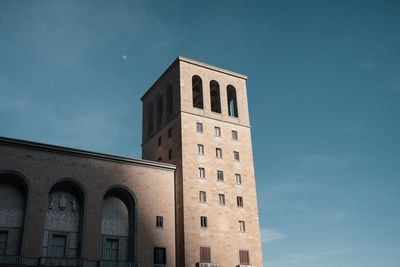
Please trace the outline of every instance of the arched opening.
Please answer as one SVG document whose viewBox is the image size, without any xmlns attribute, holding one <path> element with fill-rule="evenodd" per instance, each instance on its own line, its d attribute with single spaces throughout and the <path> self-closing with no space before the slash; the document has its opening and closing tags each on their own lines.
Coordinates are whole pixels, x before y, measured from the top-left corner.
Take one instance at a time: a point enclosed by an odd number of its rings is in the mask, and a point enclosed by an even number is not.
<svg viewBox="0 0 400 267">
<path fill-rule="evenodd" d="M 28 193 L 29 192 L 27 184 L 21 177 L 13 173 L 1 173 L 0 176 L 0 264 L 19 264 L 22 247 L 22 242 L 24 231 L 24 225 L 26 213 Z"/>
<path fill-rule="evenodd" d="M 160 90 L 157 96 L 157 127 L 159 127 L 160 126 L 162 122 L 163 112 L 163 94 Z"/>
<path fill-rule="evenodd" d="M 153 102 L 150 102 L 147 112 L 147 125 L 148 123 L 147 132 L 147 133 L 149 137 L 152 133 L 154 129 L 154 124 L 153 120 L 154 108 Z"/>
<path fill-rule="evenodd" d="M 227 88 L 227 96 L 228 112 L 229 116 L 236 117 L 238 117 L 237 100 L 236 94 L 236 90 L 232 85 L 228 85 Z"/>
<path fill-rule="evenodd" d="M 215 81 L 215 80 L 211 80 L 213 81 L 210 81 L 210 93 L 211 107 L 211 111 L 219 113 L 221 113 L 220 94 L 220 88 L 218 82 Z"/>
<path fill-rule="evenodd" d="M 48 197 L 48 206 L 47 208 L 42 252 L 44 257 L 45 264 L 58 266 L 72 263 L 72 259 L 79 260 L 82 255 L 82 237 L 85 200 L 85 194 L 81 186 L 71 179 L 65 179 L 55 184 L 50 190 Z"/>
<path fill-rule="evenodd" d="M 121 187 L 114 187 L 106 193 L 103 199 L 101 227 L 101 260 L 104 262 L 134 262 L 136 257 L 136 247 L 135 243 L 136 233 L 136 220 L 135 216 L 136 208 L 136 202 L 132 193 L 125 188 Z"/>
<path fill-rule="evenodd" d="M 202 81 L 200 77 L 196 75 L 195 74 L 192 78 L 192 89 L 193 107 L 203 109 L 203 94 Z"/>
<path fill-rule="evenodd" d="M 173 82 L 171 81 L 169 81 L 167 88 L 167 118 L 170 119 L 172 115 L 173 111 Z"/>
</svg>

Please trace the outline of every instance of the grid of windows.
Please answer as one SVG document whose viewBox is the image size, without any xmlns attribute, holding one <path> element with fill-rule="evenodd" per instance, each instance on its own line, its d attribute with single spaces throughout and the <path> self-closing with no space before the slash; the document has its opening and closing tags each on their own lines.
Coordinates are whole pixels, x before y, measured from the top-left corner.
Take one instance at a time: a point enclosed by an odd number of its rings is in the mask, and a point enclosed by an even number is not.
<svg viewBox="0 0 400 267">
<path fill-rule="evenodd" d="M 239 152 L 235 151 L 233 151 L 234 162 L 235 161 L 240 161 Z"/>
<path fill-rule="evenodd" d="M 202 155 L 204 155 L 204 145 L 200 144 L 198 144 L 197 147 L 197 154 Z"/>
<path fill-rule="evenodd" d="M 120 258 L 118 257 L 119 251 L 119 241 L 120 240 L 116 239 L 107 238 L 105 241 L 104 248 L 104 252 L 103 254 L 104 260 L 116 261 Z"/>
<path fill-rule="evenodd" d="M 206 192 L 204 191 L 199 191 L 199 201 L 205 203 L 206 201 Z"/>
<path fill-rule="evenodd" d="M 217 172 L 217 181 L 224 181 L 223 171 L 219 170 Z"/>
<path fill-rule="evenodd" d="M 6 231 L 0 231 L 0 255 L 6 255 L 7 247 L 8 236 L 8 232 Z"/>
<path fill-rule="evenodd" d="M 239 196 L 237 196 L 237 207 L 243 207 L 243 197 Z"/>
<path fill-rule="evenodd" d="M 61 258 L 65 258 L 65 252 L 66 248 L 67 236 L 66 235 L 58 234 L 52 234 L 51 237 L 48 248 L 48 256 L 50 257 Z"/>
<path fill-rule="evenodd" d="M 245 228 L 245 222 L 243 221 L 239 221 L 239 231 L 241 232 L 245 232 L 246 231 Z"/>
<path fill-rule="evenodd" d="M 198 178 L 204 179 L 205 177 L 205 169 L 201 167 L 199 167 L 198 170 Z"/>
<path fill-rule="evenodd" d="M 196 131 L 199 133 L 203 133 L 203 124 L 198 122 L 196 124 Z"/>
<path fill-rule="evenodd" d="M 235 174 L 235 182 L 237 185 L 241 185 L 242 183 L 241 174 Z"/>
<path fill-rule="evenodd" d="M 234 140 L 238 140 L 238 135 L 237 131 L 233 130 L 232 131 L 232 139 Z"/>
<path fill-rule="evenodd" d="M 218 196 L 219 196 L 219 204 L 221 205 L 225 205 L 225 195 L 220 193 Z"/>
<path fill-rule="evenodd" d="M 222 149 L 220 148 L 216 148 L 216 157 L 218 158 L 222 158 Z"/>
<path fill-rule="evenodd" d="M 207 228 L 208 226 L 207 221 L 207 217 L 205 216 L 201 216 L 200 219 L 200 224 L 202 228 Z"/>
<path fill-rule="evenodd" d="M 156 227 L 161 228 L 163 228 L 163 216 L 156 216 Z"/>
<path fill-rule="evenodd" d="M 215 136 L 220 137 L 221 135 L 221 131 L 220 127 L 215 127 L 214 126 Z"/>
<path fill-rule="evenodd" d="M 160 247 L 154 247 L 154 253 L 153 258 L 154 266 L 166 266 L 166 248 Z"/>
</svg>

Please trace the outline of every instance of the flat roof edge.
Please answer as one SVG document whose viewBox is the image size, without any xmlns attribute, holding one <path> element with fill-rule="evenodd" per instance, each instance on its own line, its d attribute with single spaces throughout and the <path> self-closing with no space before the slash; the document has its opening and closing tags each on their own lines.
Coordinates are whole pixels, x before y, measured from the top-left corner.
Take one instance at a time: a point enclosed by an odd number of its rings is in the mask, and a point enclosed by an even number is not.
<svg viewBox="0 0 400 267">
<path fill-rule="evenodd" d="M 134 165 L 145 167 L 149 167 L 162 169 L 169 170 L 176 170 L 176 166 L 172 164 L 158 162 L 146 160 L 125 157 L 95 152 L 84 150 L 65 147 L 35 142 L 3 137 L 0 136 L 0 144 L 6 144 L 4 145 L 23 147 L 38 150 L 64 154 L 82 157 L 87 158 L 96 159 Z"/>
</svg>

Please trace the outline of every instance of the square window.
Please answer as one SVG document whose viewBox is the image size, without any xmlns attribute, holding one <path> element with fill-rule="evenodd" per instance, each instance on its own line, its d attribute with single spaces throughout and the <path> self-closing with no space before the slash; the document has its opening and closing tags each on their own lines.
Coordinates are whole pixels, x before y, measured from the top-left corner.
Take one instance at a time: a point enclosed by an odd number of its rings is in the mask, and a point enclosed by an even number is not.
<svg viewBox="0 0 400 267">
<path fill-rule="evenodd" d="M 172 128 L 169 128 L 168 131 L 168 137 L 171 138 L 172 136 Z"/>
<path fill-rule="evenodd" d="M 218 158 L 222 158 L 222 149 L 220 148 L 216 148 L 216 157 Z"/>
<path fill-rule="evenodd" d="M 156 216 L 156 227 L 159 228 L 163 228 L 163 216 Z"/>
<path fill-rule="evenodd" d="M 196 124 L 196 129 L 198 133 L 203 133 L 203 124 L 198 122 Z"/>
<path fill-rule="evenodd" d="M 199 201 L 203 203 L 207 202 L 206 201 L 206 192 L 204 191 L 200 191 L 199 194 Z"/>
<path fill-rule="evenodd" d="M 197 154 L 202 155 L 204 155 L 204 145 L 200 144 L 198 144 L 197 147 Z"/>
<path fill-rule="evenodd" d="M 200 219 L 201 227 L 203 228 L 207 228 L 208 226 L 207 221 L 207 217 L 203 216 L 201 216 Z"/>
<path fill-rule="evenodd" d="M 158 146 L 161 146 L 162 142 L 162 138 L 161 135 L 158 139 Z"/>
<path fill-rule="evenodd" d="M 240 161 L 239 152 L 235 151 L 233 151 L 234 161 Z"/>
<path fill-rule="evenodd" d="M 235 182 L 237 185 L 241 185 L 242 183 L 241 174 L 235 174 Z"/>
<path fill-rule="evenodd" d="M 243 221 L 239 221 L 239 231 L 241 232 L 245 232 L 245 222 Z"/>
<path fill-rule="evenodd" d="M 232 131 L 232 139 L 234 140 L 238 140 L 238 135 L 237 131 L 233 130 Z"/>
<path fill-rule="evenodd" d="M 159 266 L 166 265 L 166 248 L 158 247 L 154 247 L 154 254 L 153 259 L 154 265 Z"/>
<path fill-rule="evenodd" d="M 237 196 L 237 207 L 243 207 L 243 197 Z"/>
<path fill-rule="evenodd" d="M 219 194 L 219 204 L 221 205 L 225 205 L 225 195 L 223 194 Z"/>
<path fill-rule="evenodd" d="M 218 170 L 217 173 L 217 181 L 224 181 L 223 171 Z"/>
<path fill-rule="evenodd" d="M 172 159 L 172 152 L 171 148 L 168 152 L 168 158 L 171 159 Z"/>
<path fill-rule="evenodd" d="M 216 127 L 214 128 L 215 132 L 215 136 L 220 137 L 221 135 L 221 131 L 220 127 Z"/>
<path fill-rule="evenodd" d="M 199 167 L 198 170 L 198 178 L 204 179 L 205 177 L 205 169 L 201 167 Z"/>
</svg>

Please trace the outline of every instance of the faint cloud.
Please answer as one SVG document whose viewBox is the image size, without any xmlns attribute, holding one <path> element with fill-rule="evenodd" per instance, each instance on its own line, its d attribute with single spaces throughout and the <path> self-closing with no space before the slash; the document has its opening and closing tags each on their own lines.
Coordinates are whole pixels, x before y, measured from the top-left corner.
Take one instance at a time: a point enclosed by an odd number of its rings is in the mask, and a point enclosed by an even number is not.
<svg viewBox="0 0 400 267">
<path fill-rule="evenodd" d="M 265 244 L 278 240 L 287 238 L 287 235 L 278 231 L 277 229 L 269 228 L 263 228 L 260 230 L 261 238 L 261 242 Z"/>
<path fill-rule="evenodd" d="M 360 64 L 360 68 L 363 69 L 374 69 L 375 67 L 375 65 L 371 63 L 362 63 L 364 64 Z"/>
<path fill-rule="evenodd" d="M 122 55 L 122 59 L 127 60 L 128 56 L 126 55 Z"/>
</svg>

